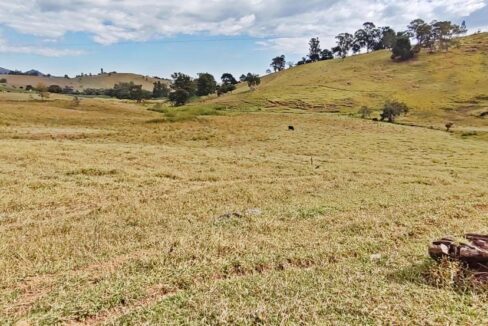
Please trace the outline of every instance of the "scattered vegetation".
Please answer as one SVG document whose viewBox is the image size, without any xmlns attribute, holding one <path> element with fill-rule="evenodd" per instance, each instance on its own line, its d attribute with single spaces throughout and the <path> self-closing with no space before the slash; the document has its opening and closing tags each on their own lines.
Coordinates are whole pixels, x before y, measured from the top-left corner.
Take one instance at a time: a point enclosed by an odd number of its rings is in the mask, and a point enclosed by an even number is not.
<svg viewBox="0 0 488 326">
<path fill-rule="evenodd" d="M 407 114 L 410 110 L 408 106 L 404 103 L 396 101 L 386 101 L 383 107 L 381 115 L 381 121 L 387 120 L 388 122 L 393 123 L 394 123 L 396 118 L 399 116 L 403 114 Z"/>
</svg>

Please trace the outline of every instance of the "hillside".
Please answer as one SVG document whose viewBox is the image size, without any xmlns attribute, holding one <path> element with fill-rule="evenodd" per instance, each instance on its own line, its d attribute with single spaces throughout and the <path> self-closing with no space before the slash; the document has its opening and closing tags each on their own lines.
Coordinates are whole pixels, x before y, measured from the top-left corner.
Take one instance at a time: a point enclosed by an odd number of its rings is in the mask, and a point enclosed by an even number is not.
<svg viewBox="0 0 488 326">
<path fill-rule="evenodd" d="M 158 80 L 154 78 L 130 73 L 113 73 L 109 74 L 108 73 L 101 75 L 86 76 L 75 78 L 54 77 L 40 76 L 12 75 L 5 75 L 1 77 L 7 79 L 7 85 L 18 89 L 21 87 L 25 88 L 28 85 L 36 86 L 38 83 L 42 83 L 48 86 L 54 84 L 62 87 L 69 86 L 81 91 L 88 88 L 112 88 L 116 83 L 125 82 L 132 82 L 143 85 L 143 88 L 152 92 L 154 82 Z"/>
<path fill-rule="evenodd" d="M 412 108 L 412 113 L 401 121 L 405 123 L 412 123 L 440 128 L 447 121 L 454 121 L 459 128 L 472 128 L 477 130 L 486 131 L 487 119 L 480 118 L 480 114 L 488 111 L 488 32 L 460 39 L 459 48 L 453 48 L 447 53 L 428 54 L 425 50 L 415 59 L 408 62 L 399 63 L 390 60 L 390 51 L 381 51 L 349 57 L 344 60 L 323 61 L 296 67 L 264 77 L 260 86 L 255 92 L 251 92 L 242 84 L 234 94 L 211 100 L 211 102 L 236 107 L 298 108 L 329 112 L 356 113 L 363 104 L 377 111 L 386 99 L 396 99 L 404 102 Z"/>
</svg>

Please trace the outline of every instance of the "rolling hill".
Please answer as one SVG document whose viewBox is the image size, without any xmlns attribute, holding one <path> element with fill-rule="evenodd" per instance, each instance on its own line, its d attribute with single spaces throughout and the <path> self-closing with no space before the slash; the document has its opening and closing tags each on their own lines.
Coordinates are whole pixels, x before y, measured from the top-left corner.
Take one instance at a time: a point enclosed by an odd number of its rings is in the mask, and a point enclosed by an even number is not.
<svg viewBox="0 0 488 326">
<path fill-rule="evenodd" d="M 18 88 L 24 88 L 28 85 L 36 86 L 38 83 L 42 83 L 48 86 L 51 85 L 58 85 L 62 87 L 68 86 L 81 91 L 88 88 L 112 88 L 116 83 L 125 82 L 133 82 L 136 84 L 141 84 L 145 90 L 152 91 L 154 82 L 158 80 L 156 78 L 129 73 L 106 73 L 102 75 L 85 76 L 74 78 L 39 76 L 15 75 L 7 75 L 2 78 L 7 79 L 7 86 Z"/>
<path fill-rule="evenodd" d="M 459 47 L 450 49 L 448 53 L 429 54 L 424 50 L 416 59 L 406 62 L 392 62 L 389 51 L 381 51 L 349 57 L 344 60 L 339 59 L 303 65 L 264 77 L 258 89 L 252 93 L 245 85 L 240 86 L 233 94 L 210 100 L 211 103 L 233 107 L 280 108 L 305 109 L 327 112 L 356 113 L 361 106 L 367 106 L 378 112 L 385 100 L 392 99 L 403 101 L 412 108 L 412 112 L 401 122 L 438 128 L 443 128 L 446 121 L 453 121 L 460 129 L 467 128 L 484 132 L 488 123 L 481 115 L 488 111 L 488 32 L 459 39 Z"/>
</svg>

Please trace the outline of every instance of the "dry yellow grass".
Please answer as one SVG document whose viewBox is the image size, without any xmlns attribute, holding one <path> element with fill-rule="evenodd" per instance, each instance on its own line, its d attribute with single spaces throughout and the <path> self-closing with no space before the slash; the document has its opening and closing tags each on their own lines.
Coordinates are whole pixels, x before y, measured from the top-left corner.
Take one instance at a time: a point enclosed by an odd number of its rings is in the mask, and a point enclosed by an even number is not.
<svg viewBox="0 0 488 326">
<path fill-rule="evenodd" d="M 485 141 L 461 138 L 440 131 L 386 124 L 314 112 L 282 113 L 273 111 L 212 116 L 168 124 L 160 113 L 148 111 L 144 107 L 111 100 L 83 100 L 78 108 L 70 108 L 69 101 L 60 97 L 44 103 L 4 94 L 0 99 L 0 324 L 28 323 L 45 325 L 58 323 L 75 324 L 345 324 L 360 323 L 381 324 L 485 324 L 488 320 L 488 299 L 485 292 L 464 292 L 448 286 L 434 287 L 423 276 L 433 265 L 426 257 L 426 245 L 433 239 L 446 234 L 460 235 L 469 231 L 488 232 L 488 148 Z M 222 213 L 260 209 L 242 217 L 219 218 Z M 286 130 L 289 124 L 295 125 L 296 132 Z"/>
</svg>

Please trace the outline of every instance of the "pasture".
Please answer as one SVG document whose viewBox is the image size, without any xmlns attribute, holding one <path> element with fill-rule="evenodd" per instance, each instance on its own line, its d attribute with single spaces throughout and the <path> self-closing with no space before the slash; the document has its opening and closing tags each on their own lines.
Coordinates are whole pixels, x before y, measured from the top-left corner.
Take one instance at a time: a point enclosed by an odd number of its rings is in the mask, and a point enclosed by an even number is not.
<svg viewBox="0 0 488 326">
<path fill-rule="evenodd" d="M 111 100 L 82 99 L 80 107 L 71 107 L 68 98 L 55 97 L 46 102 L 34 101 L 23 95 L 1 94 L 0 107 L 0 324 L 192 324 L 429 324 L 483 324 L 488 322 L 488 292 L 458 287 L 449 276 L 435 278 L 435 265 L 427 258 L 426 247 L 431 240 L 447 234 L 460 236 L 466 232 L 488 232 L 488 148 L 486 140 L 441 131 L 375 122 L 322 112 L 269 108 L 254 112 L 215 110 L 200 115 L 197 108 L 184 119 L 171 119 L 171 115 L 150 111 L 148 107 Z"/>
</svg>

